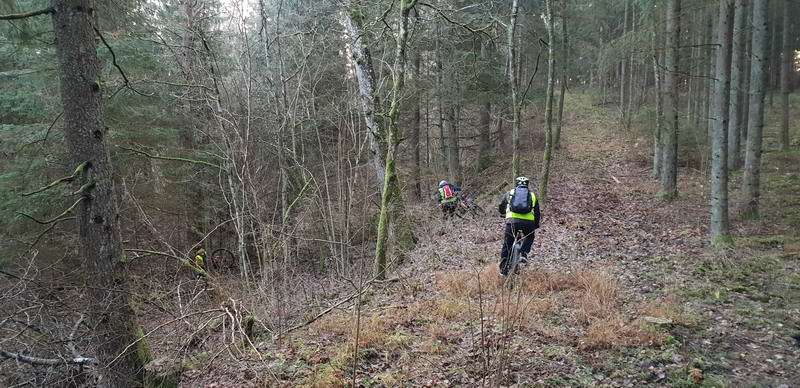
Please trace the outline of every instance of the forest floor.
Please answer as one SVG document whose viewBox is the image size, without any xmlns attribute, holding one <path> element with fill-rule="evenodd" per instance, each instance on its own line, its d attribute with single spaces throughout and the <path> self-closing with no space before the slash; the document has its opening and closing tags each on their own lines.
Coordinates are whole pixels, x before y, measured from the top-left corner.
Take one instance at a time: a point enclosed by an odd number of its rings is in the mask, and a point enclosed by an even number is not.
<svg viewBox="0 0 800 388">
<path fill-rule="evenodd" d="M 531 262 L 523 271 L 521 285 L 510 291 L 500 284 L 496 264 L 504 220 L 496 215 L 493 195 L 510 169 L 501 161 L 469 181 L 488 195 L 481 201 L 487 216 L 444 223 L 430 203 L 409 208 L 417 222 L 418 245 L 391 274 L 392 281 L 372 284 L 363 294 L 293 333 L 278 346 L 262 353 L 270 370 L 252 374 L 238 368 L 186 372 L 183 383 L 225 386 L 233 380 L 272 385 L 344 386 L 356 381 L 359 386 L 752 386 L 792 387 L 800 385 L 800 195 L 800 151 L 765 153 L 761 221 L 743 220 L 737 216 L 738 189 L 732 192 L 732 219 L 735 247 L 715 251 L 707 244 L 708 202 L 707 180 L 699 170 L 681 166 L 678 199 L 669 203 L 657 199 L 658 184 L 651 178 L 648 153 L 651 140 L 622 130 L 607 110 L 592 105 L 587 95 L 569 97 L 563 148 L 555 154 L 549 200 L 543 208 L 543 225 L 537 232 Z M 537 151 L 522 162 L 528 176 L 538 175 L 540 155 Z M 736 173 L 731 186 L 739 188 L 740 175 Z"/>
</svg>

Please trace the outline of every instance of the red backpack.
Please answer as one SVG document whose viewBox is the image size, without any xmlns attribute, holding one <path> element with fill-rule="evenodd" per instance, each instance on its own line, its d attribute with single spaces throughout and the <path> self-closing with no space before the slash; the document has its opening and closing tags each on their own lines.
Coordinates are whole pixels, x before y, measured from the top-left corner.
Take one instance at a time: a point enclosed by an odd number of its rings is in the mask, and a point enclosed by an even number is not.
<svg viewBox="0 0 800 388">
<path fill-rule="evenodd" d="M 452 199 L 455 195 L 455 194 L 451 185 L 448 184 L 443 187 L 443 197 L 445 200 Z"/>
</svg>

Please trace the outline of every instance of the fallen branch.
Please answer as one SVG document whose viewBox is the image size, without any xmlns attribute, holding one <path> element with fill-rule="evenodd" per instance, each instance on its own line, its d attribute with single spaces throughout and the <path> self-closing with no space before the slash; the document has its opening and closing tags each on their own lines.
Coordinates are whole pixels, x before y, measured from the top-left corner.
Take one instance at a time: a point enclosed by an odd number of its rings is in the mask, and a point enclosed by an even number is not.
<svg viewBox="0 0 800 388">
<path fill-rule="evenodd" d="M 17 353 L 9 352 L 0 350 L 0 357 L 34 365 L 46 365 L 50 366 L 75 364 L 73 365 L 97 364 L 97 358 L 87 357 L 76 357 L 68 359 L 51 359 L 28 356 Z"/>
</svg>

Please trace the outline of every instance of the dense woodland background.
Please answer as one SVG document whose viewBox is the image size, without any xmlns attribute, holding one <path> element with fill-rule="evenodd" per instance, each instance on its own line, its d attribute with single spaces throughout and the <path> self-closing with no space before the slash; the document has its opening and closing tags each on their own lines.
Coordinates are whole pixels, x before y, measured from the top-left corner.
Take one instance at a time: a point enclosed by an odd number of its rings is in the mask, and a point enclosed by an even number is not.
<svg viewBox="0 0 800 388">
<path fill-rule="evenodd" d="M 538 384 L 584 386 L 797 384 L 798 292 L 800 158 L 797 127 L 800 5 L 792 0 L 537 0 L 479 1 L 115 0 L 0 0 L 0 339 L 0 386 L 172 386 L 179 385 L 440 386 Z M 495 200 L 519 174 L 534 178 L 543 207 L 543 227 L 533 251 L 540 259 L 526 275 L 526 286 L 510 291 L 497 284 L 494 262 L 499 251 L 502 220 L 494 216 Z M 487 214 L 442 222 L 432 195 L 440 179 L 459 183 Z M 193 264 L 200 248 L 207 252 L 206 269 Z"/>
</svg>

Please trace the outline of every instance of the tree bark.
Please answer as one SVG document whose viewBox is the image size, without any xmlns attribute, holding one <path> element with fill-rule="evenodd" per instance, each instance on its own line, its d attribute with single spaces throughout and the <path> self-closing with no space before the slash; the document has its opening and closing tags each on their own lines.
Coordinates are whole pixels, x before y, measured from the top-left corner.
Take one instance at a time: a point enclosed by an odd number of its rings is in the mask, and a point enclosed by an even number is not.
<svg viewBox="0 0 800 388">
<path fill-rule="evenodd" d="M 394 77 L 390 107 L 387 115 L 389 126 L 387 135 L 386 149 L 384 186 L 381 198 L 381 206 L 379 218 L 375 265 L 376 269 L 376 277 L 379 281 L 385 278 L 387 266 L 386 258 L 388 237 L 388 230 L 390 207 L 395 196 L 399 195 L 399 184 L 395 166 L 398 147 L 402 137 L 398 121 L 401 95 L 404 86 L 406 58 L 406 44 L 408 36 L 408 17 L 411 10 L 416 4 L 417 0 L 400 0 L 400 18 L 396 41 L 396 49 L 394 65 Z"/>
<path fill-rule="evenodd" d="M 511 88 L 512 116 L 512 182 L 520 173 L 520 152 L 519 148 L 520 138 L 520 129 L 521 103 L 518 99 L 519 78 L 516 69 L 516 32 L 519 4 L 519 0 L 513 0 L 512 4 L 510 24 L 508 30 L 507 42 L 508 46 L 508 73 L 509 81 Z"/>
<path fill-rule="evenodd" d="M 454 105 L 451 101 L 446 108 L 444 114 L 444 124 L 445 132 L 447 137 L 448 145 L 447 159 L 448 163 L 448 171 L 449 179 L 453 182 L 460 185 L 462 182 L 460 158 L 459 132 L 455 117 L 455 109 Z"/>
<path fill-rule="evenodd" d="M 491 101 L 491 96 L 487 91 L 481 92 L 482 100 L 480 104 L 479 119 L 479 146 L 478 169 L 481 171 L 489 166 L 491 162 L 492 147 L 491 142 L 491 134 L 492 130 L 491 113 L 492 106 Z M 490 41 L 486 40 L 481 42 L 481 49 L 482 71 L 485 76 L 490 76 L 493 69 L 491 65 L 492 61 L 493 52 Z"/>
<path fill-rule="evenodd" d="M 491 143 L 491 132 L 492 128 L 491 117 L 491 102 L 489 102 L 488 98 L 480 105 L 479 120 L 479 152 L 478 169 L 482 170 L 488 167 L 491 161 L 491 154 L 492 150 Z"/>
<path fill-rule="evenodd" d="M 620 114 L 620 122 L 625 124 L 626 114 L 625 110 L 626 108 L 626 63 L 629 58 L 623 58 L 620 64 L 619 78 L 620 94 L 619 108 Z M 624 10 L 623 27 L 622 36 L 624 39 L 628 31 L 629 5 L 629 0 L 622 0 L 624 3 Z M 627 46 L 624 50 L 627 51 Z"/>
<path fill-rule="evenodd" d="M 628 58 L 629 63 L 628 70 L 629 75 L 628 78 L 628 84 L 627 103 L 624 116 L 625 118 L 624 124 L 626 129 L 630 129 L 632 118 L 632 111 L 635 92 L 635 86 L 636 84 L 635 79 L 637 75 L 637 68 L 634 59 L 634 54 L 631 53 Z M 636 19 L 636 8 L 635 3 L 633 3 L 630 10 L 631 28 L 632 34 L 636 35 L 637 30 Z"/>
<path fill-rule="evenodd" d="M 561 17 L 561 69 L 561 77 L 558 110 L 558 118 L 555 130 L 553 143 L 554 149 L 559 149 L 560 147 L 561 130 L 563 125 L 563 115 L 565 95 L 568 79 L 568 63 L 569 59 L 567 27 L 566 6 L 567 0 L 562 0 Z"/>
<path fill-rule="evenodd" d="M 656 25 L 652 34 L 653 53 L 652 58 L 653 65 L 656 112 L 656 125 L 654 133 L 653 158 L 653 170 L 652 174 L 655 179 L 660 179 L 662 169 L 661 166 L 663 154 L 663 142 L 662 138 L 663 132 L 663 86 L 661 64 L 659 60 L 660 55 L 658 53 L 659 44 L 658 35 L 658 28 Z"/>
<path fill-rule="evenodd" d="M 678 97 L 677 92 L 679 56 L 680 26 L 680 18 L 681 0 L 669 0 L 667 5 L 666 26 L 666 53 L 665 66 L 666 70 L 664 88 L 667 97 L 664 102 L 665 127 L 662 135 L 663 143 L 661 186 L 660 197 L 669 200 L 674 199 L 677 195 L 677 167 L 678 129 L 679 125 L 678 112 Z"/>
<path fill-rule="evenodd" d="M 80 252 L 90 265 L 85 272 L 92 285 L 90 289 L 90 310 L 97 345 L 96 357 L 100 362 L 103 378 L 102 385 L 113 387 L 138 386 L 142 384 L 144 364 L 149 361 L 146 351 L 138 352 L 143 344 L 124 350 L 136 340 L 140 331 L 128 298 L 129 293 L 120 233 L 120 219 L 113 177 L 113 170 L 106 142 L 108 131 L 104 122 L 102 90 L 98 81 L 99 64 L 96 52 L 94 21 L 96 17 L 90 0 L 53 0 L 51 4 L 55 12 L 52 16 L 63 106 L 65 139 L 74 164 L 84 166 L 80 172 L 81 202 L 77 210 L 77 216 L 80 233 Z"/>
<path fill-rule="evenodd" d="M 419 85 L 415 85 L 415 92 L 416 96 L 413 109 L 413 118 L 410 148 L 411 147 L 413 162 L 411 177 L 413 188 L 413 194 L 416 199 L 422 199 L 422 194 L 420 176 L 420 135 L 422 122 L 421 121 L 421 106 L 422 102 L 420 89 Z M 420 69 L 420 52 L 418 49 L 414 56 L 413 65 L 413 76 L 421 80 Z"/>
<path fill-rule="evenodd" d="M 750 100 L 746 155 L 743 181 L 744 203 L 743 215 L 756 219 L 759 215 L 760 183 L 760 171 L 762 143 L 765 85 L 767 81 L 767 72 L 769 50 L 767 13 L 768 13 L 768 0 L 753 0 L 752 40 L 752 61 L 750 79 L 750 89 L 749 94 Z"/>
<path fill-rule="evenodd" d="M 718 35 L 718 48 L 715 62 L 717 78 L 714 82 L 712 128 L 712 135 L 711 140 L 712 148 L 711 189 L 711 209 L 710 230 L 712 245 L 726 245 L 730 243 L 728 211 L 728 184 L 727 155 L 728 149 L 727 132 L 729 108 L 729 93 L 732 37 L 731 22 L 733 7 L 733 0 L 720 0 L 719 4 Z"/>
<path fill-rule="evenodd" d="M 553 19 L 551 0 L 546 0 L 546 20 L 545 20 L 549 42 L 552 42 L 548 46 L 548 67 L 545 116 L 545 146 L 539 192 L 539 199 L 544 207 L 547 202 L 547 192 L 549 180 L 551 159 L 553 144 L 552 128 L 553 120 L 553 105 L 555 80 L 554 69 L 555 65 Z"/>
<path fill-rule="evenodd" d="M 380 103 L 376 90 L 376 80 L 370 51 L 366 41 L 363 25 L 362 14 L 357 10 L 349 9 L 345 11 L 344 24 L 349 36 L 352 56 L 359 88 L 359 98 L 367 130 L 367 135 L 373 155 L 372 161 L 376 177 L 377 192 L 381 192 L 385 182 L 385 168 L 383 157 L 386 152 L 383 129 L 378 118 L 380 114 Z"/>
<path fill-rule="evenodd" d="M 731 59 L 729 110 L 728 135 L 728 170 L 733 171 L 741 167 L 740 146 L 740 135 L 741 131 L 739 118 L 741 117 L 741 95 L 744 73 L 744 63 L 745 40 L 746 35 L 744 27 L 745 21 L 745 0 L 736 0 L 735 5 L 734 15 L 733 38 Z"/>
<path fill-rule="evenodd" d="M 789 4 L 789 0 L 783 0 L 783 26 L 781 74 L 782 116 L 782 120 L 780 134 L 780 150 L 789 150 L 790 142 L 789 126 L 790 110 L 789 102 L 790 84 L 790 77 L 792 70 L 792 63 L 794 56 L 794 52 L 791 39 L 791 26 L 790 13 L 792 10 Z"/>
<path fill-rule="evenodd" d="M 752 3 L 751 1 L 746 4 L 745 19 L 745 34 L 744 71 L 742 90 L 742 96 L 741 117 L 739 120 L 740 124 L 740 148 L 742 153 L 746 153 L 747 131 L 749 120 L 749 109 L 750 99 L 749 97 L 752 61 L 752 21 L 753 11 Z"/>
</svg>

